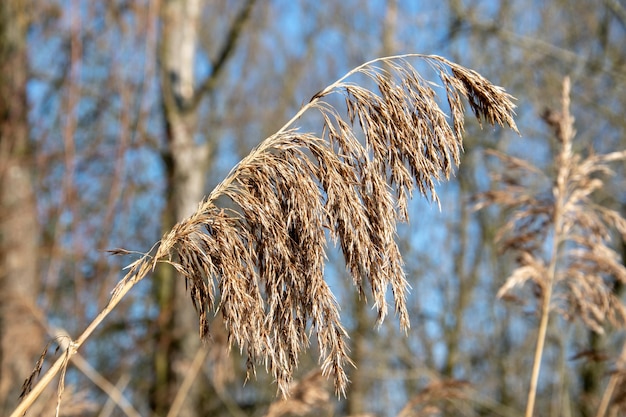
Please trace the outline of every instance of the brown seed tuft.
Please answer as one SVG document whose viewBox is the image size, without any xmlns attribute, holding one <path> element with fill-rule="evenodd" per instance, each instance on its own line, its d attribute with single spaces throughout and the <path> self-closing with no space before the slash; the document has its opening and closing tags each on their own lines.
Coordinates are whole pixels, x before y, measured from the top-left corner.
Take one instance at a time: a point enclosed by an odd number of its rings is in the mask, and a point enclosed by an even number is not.
<svg viewBox="0 0 626 417">
<path fill-rule="evenodd" d="M 337 392 L 344 395 L 348 380 L 344 367 L 351 362 L 336 299 L 324 279 L 326 233 L 341 247 L 347 268 L 359 292 L 371 292 L 380 324 L 388 312 L 386 293 L 390 286 L 401 326 L 408 330 L 409 320 L 405 300 L 408 286 L 399 249 L 395 241 L 396 222 L 407 220 L 407 201 L 414 189 L 437 202 L 434 182 L 448 177 L 459 163 L 464 119 L 463 97 L 467 98 L 477 118 L 488 123 L 506 125 L 515 130 L 512 97 L 476 73 L 438 56 L 408 55 L 378 59 L 362 65 L 314 96 L 283 129 L 262 142 L 216 187 L 193 215 L 179 223 L 163 238 L 155 251 L 131 265 L 126 280 L 139 281 L 159 262 L 168 262 L 185 278 L 200 319 L 200 337 L 208 337 L 208 313 L 220 310 L 228 333 L 228 341 L 247 353 L 250 374 L 261 361 L 276 379 L 280 392 L 287 394 L 300 352 L 308 347 L 310 334 L 316 333 L 323 376 L 333 375 Z M 424 59 L 442 80 L 452 118 L 452 127 L 438 103 L 434 88 L 409 64 L 409 59 Z M 319 133 L 303 133 L 291 125 L 308 111 L 318 111 L 324 121 Z M 346 81 L 355 74 L 366 75 L 376 86 L 376 91 Z M 324 100 L 335 93 L 345 99 L 345 114 Z"/>
</svg>

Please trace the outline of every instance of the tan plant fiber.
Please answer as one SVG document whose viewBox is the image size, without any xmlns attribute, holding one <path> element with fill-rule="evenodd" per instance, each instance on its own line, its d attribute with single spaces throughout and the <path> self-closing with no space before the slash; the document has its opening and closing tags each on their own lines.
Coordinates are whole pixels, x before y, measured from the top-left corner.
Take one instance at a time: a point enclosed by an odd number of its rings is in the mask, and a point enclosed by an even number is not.
<svg viewBox="0 0 626 417">
<path fill-rule="evenodd" d="M 526 413 L 527 417 L 532 416 L 550 311 L 557 311 L 567 320 L 579 319 L 594 332 L 603 333 L 603 325 L 607 322 L 622 328 L 626 322 L 626 309 L 613 290 L 615 282 L 626 282 L 626 270 L 618 254 L 611 246 L 613 231 L 626 238 L 626 221 L 618 212 L 595 203 L 592 194 L 603 187 L 605 181 L 613 174 L 610 163 L 626 159 L 626 151 L 598 155 L 592 152 L 584 158 L 573 150 L 574 120 L 570 113 L 570 83 L 567 77 L 563 83 L 560 111 L 547 110 L 543 118 L 553 130 L 558 146 L 553 175 L 547 175 L 528 162 L 497 152 L 492 152 L 503 164 L 502 174 L 497 174 L 492 180 L 501 187 L 479 195 L 477 208 L 496 204 L 510 210 L 507 223 L 499 230 L 497 237 L 502 251 L 514 253 L 518 265 L 499 290 L 498 297 L 508 298 L 518 289 L 529 283 L 539 299 L 540 319 L 537 342 Z M 530 180 L 545 187 L 538 191 L 529 185 Z"/>
<path fill-rule="evenodd" d="M 330 403 L 330 396 L 326 387 L 322 378 L 322 374 L 318 371 L 314 371 L 304 376 L 301 380 L 296 383 L 292 383 L 290 390 L 290 396 L 286 398 L 281 398 L 271 403 L 264 417 L 275 417 L 290 416 L 290 417 L 311 415 L 315 412 L 319 415 L 323 413 Z"/>
<path fill-rule="evenodd" d="M 342 250 L 348 271 L 361 294 L 371 293 L 381 323 L 388 312 L 386 293 L 390 286 L 401 326 L 408 330 L 409 322 L 405 301 L 408 286 L 398 246 L 395 242 L 396 223 L 407 219 L 407 201 L 415 189 L 436 201 L 435 182 L 448 177 L 459 162 L 464 124 L 464 97 L 479 121 L 507 126 L 517 131 L 513 116 L 513 97 L 475 72 L 437 56 L 413 54 L 376 59 L 358 67 L 317 94 L 280 131 L 265 140 L 241 161 L 198 207 L 195 214 L 175 225 L 152 250 L 130 265 L 128 273 L 113 292 L 109 311 L 135 283 L 147 276 L 158 262 L 168 262 L 184 277 L 199 318 L 201 338 L 209 337 L 208 315 L 220 310 L 228 333 L 229 345 L 236 344 L 248 357 L 249 373 L 255 373 L 255 364 L 263 363 L 276 380 L 280 391 L 286 395 L 301 351 L 308 347 L 313 333 L 317 339 L 323 375 L 333 375 L 337 393 L 344 393 L 348 380 L 344 367 L 351 362 L 348 355 L 347 334 L 340 321 L 339 306 L 323 276 L 327 234 Z M 434 84 L 422 78 L 408 60 L 423 60 L 439 76 L 450 112 L 449 119 L 437 100 Z M 319 134 L 301 132 L 294 124 L 306 112 L 318 112 L 324 121 Z M 326 100 L 330 95 L 342 96 L 346 108 L 339 111 Z M 358 74 L 376 87 L 376 91 L 348 81 Z M 100 319 L 74 342 L 77 349 Z"/>
<path fill-rule="evenodd" d="M 441 406 L 456 400 L 463 401 L 469 398 L 468 390 L 469 382 L 461 380 L 450 379 L 448 380 L 434 381 L 428 385 L 422 390 L 411 398 L 408 402 L 397 415 L 396 417 L 407 417 L 436 416 L 446 415 Z"/>
</svg>

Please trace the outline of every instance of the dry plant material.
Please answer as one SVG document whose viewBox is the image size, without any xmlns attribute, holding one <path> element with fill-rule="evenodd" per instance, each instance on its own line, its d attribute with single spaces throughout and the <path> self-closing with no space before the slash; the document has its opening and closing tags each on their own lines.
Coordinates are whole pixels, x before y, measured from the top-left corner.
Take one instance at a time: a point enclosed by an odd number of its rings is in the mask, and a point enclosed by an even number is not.
<svg viewBox="0 0 626 417">
<path fill-rule="evenodd" d="M 63 373 L 69 359 L 135 284 L 149 275 L 159 262 L 169 263 L 185 278 L 200 324 L 199 334 L 205 341 L 209 338 L 208 314 L 221 312 L 230 347 L 234 344 L 247 354 L 249 374 L 260 361 L 274 377 L 282 394 L 287 395 L 300 352 L 309 346 L 311 335 L 316 335 L 323 376 L 333 375 L 336 392 L 344 395 L 348 379 L 344 368 L 349 362 L 346 331 L 340 321 L 338 304 L 323 276 L 327 235 L 341 248 L 350 274 L 360 294 L 371 293 L 381 323 L 388 312 L 386 290 L 391 287 L 400 324 L 406 330 L 410 326 L 406 305 L 407 284 L 402 267 L 403 263 L 395 239 L 397 222 L 408 220 L 407 203 L 415 189 L 436 201 L 435 182 L 449 177 L 460 158 L 464 120 L 464 97 L 480 122 L 503 125 L 517 131 L 513 117 L 513 97 L 477 73 L 438 56 L 412 54 L 377 59 L 361 65 L 314 96 L 282 129 L 262 142 L 228 174 L 190 217 L 178 223 L 148 252 L 127 267 L 128 272 L 115 289 L 107 306 L 97 315 L 62 358 L 56 361 L 11 415 L 22 415 L 57 373 Z M 449 119 L 436 100 L 435 85 L 422 77 L 408 60 L 422 60 L 432 68 L 443 85 L 450 113 Z M 293 125 L 306 111 L 318 111 L 323 121 L 319 134 L 301 132 Z M 342 95 L 346 107 L 342 113 L 325 100 L 329 95 Z M 359 74 L 369 80 L 378 92 L 347 80 Z"/>
<path fill-rule="evenodd" d="M 399 413 L 396 417 L 408 417 L 437 416 L 446 415 L 445 410 L 445 404 L 454 401 L 464 401 L 471 397 L 466 393 L 470 383 L 462 380 L 448 379 L 449 380 L 435 381 L 427 386 L 417 394 L 412 397 Z"/>
<path fill-rule="evenodd" d="M 626 412 L 626 343 L 622 347 L 622 351 L 615 364 L 615 369 L 611 372 L 611 376 L 602 396 L 601 400 L 596 413 L 596 417 L 604 417 L 608 413 L 611 415 L 619 415 L 620 412 Z"/>
<path fill-rule="evenodd" d="M 151 273 L 158 262 L 169 263 L 184 277 L 199 318 L 199 334 L 204 341 L 209 337 L 208 314 L 218 311 L 222 314 L 229 346 L 235 344 L 247 355 L 248 371 L 253 374 L 257 363 L 262 362 L 275 379 L 282 394 L 287 395 L 300 352 L 309 346 L 312 334 L 316 336 L 323 376 L 333 375 L 336 393 L 345 394 L 348 378 L 344 367 L 349 363 L 346 331 L 340 322 L 339 305 L 323 277 L 327 235 L 341 247 L 348 270 L 360 294 L 371 293 L 381 323 L 388 312 L 386 293 L 391 286 L 400 323 L 406 331 L 410 325 L 405 301 L 408 285 L 402 268 L 403 262 L 395 239 L 397 222 L 408 220 L 407 203 L 414 190 L 438 202 L 434 182 L 449 177 L 460 158 L 464 125 L 464 97 L 479 121 L 507 126 L 517 131 L 513 116 L 512 97 L 477 73 L 437 56 L 411 54 L 377 59 L 360 66 L 314 96 L 280 131 L 265 140 L 237 165 L 188 218 L 178 223 L 148 252 L 127 267 L 128 273 L 115 289 L 108 304 L 71 345 L 63 357 L 56 361 L 13 413 L 14 417 L 23 414 L 56 374 L 61 372 L 59 396 L 62 392 L 64 373 L 69 359 L 127 293 L 138 282 Z M 450 112 L 451 125 L 436 98 L 434 84 L 422 78 L 408 59 L 426 61 L 442 82 Z M 318 111 L 324 123 L 318 134 L 302 132 L 292 125 L 307 111 Z M 324 99 L 331 95 L 344 96 L 345 108 L 342 113 Z M 347 80 L 360 74 L 376 87 L 377 92 Z M 40 369 L 39 365 L 24 388 L 27 393 Z M 128 254 L 122 248 L 113 253 Z"/>
<path fill-rule="evenodd" d="M 542 117 L 553 130 L 559 146 L 559 153 L 555 159 L 553 175 L 548 175 L 528 162 L 496 151 L 489 151 L 502 163 L 502 171 L 492 174 L 492 183 L 500 187 L 481 194 L 477 197 L 477 209 L 496 204 L 510 212 L 507 223 L 499 230 L 496 238 L 501 252 L 514 252 L 518 265 L 499 290 L 498 297 L 514 297 L 515 290 L 530 284 L 538 297 L 542 300 L 549 285 L 553 287 L 551 307 L 568 319 L 579 319 L 592 330 L 602 334 L 605 321 L 621 328 L 626 322 L 626 310 L 612 290 L 616 281 L 626 283 L 626 269 L 620 260 L 620 256 L 611 246 L 613 231 L 626 238 L 626 220 L 616 211 L 597 204 L 592 196 L 613 173 L 610 163 L 626 159 L 626 151 L 598 155 L 592 152 L 585 158 L 571 149 L 574 136 L 573 119 L 569 112 L 569 81 L 565 81 L 562 111 L 547 110 Z M 551 263 L 555 266 L 553 283 L 549 272 Z"/>
<path fill-rule="evenodd" d="M 575 135 L 574 120 L 569 111 L 569 78 L 563 82 L 562 107 L 559 111 L 546 111 L 544 119 L 554 132 L 558 147 L 558 153 L 555 158 L 553 175 L 547 175 L 528 162 L 497 152 L 490 152 L 502 162 L 502 173 L 496 173 L 492 179 L 500 187 L 477 196 L 477 209 L 496 204 L 509 210 L 508 220 L 496 235 L 501 251 L 516 254 L 517 266 L 499 290 L 498 296 L 502 298 L 515 298 L 514 291 L 529 285 L 538 299 L 540 323 L 526 416 L 532 415 L 542 354 L 550 311 L 557 311 L 565 318 L 571 320 L 578 318 L 593 331 L 603 334 L 603 327 L 607 322 L 622 328 L 626 322 L 626 309 L 614 292 L 615 282 L 626 283 L 626 270 L 618 254 L 611 246 L 612 233 L 616 232 L 626 239 L 626 220 L 616 211 L 597 204 L 591 197 L 613 173 L 609 163 L 626 159 L 626 151 L 597 155 L 591 151 L 585 158 L 572 150 L 572 141 Z M 545 185 L 538 192 L 530 183 Z"/>
<path fill-rule="evenodd" d="M 21 399 L 27 395 L 32 389 L 33 384 L 40 374 L 43 367 L 44 362 L 51 344 L 53 343 L 53 341 L 49 341 L 44 348 L 37 361 L 33 370 L 27 379 L 23 382 L 22 386 L 22 390 L 19 397 Z"/>
<path fill-rule="evenodd" d="M 266 417 L 299 416 L 305 416 L 317 411 L 319 413 L 323 411 L 329 404 L 330 400 L 330 396 L 325 385 L 322 375 L 319 371 L 314 371 L 305 376 L 296 384 L 290 390 L 290 397 L 278 400 L 271 404 L 265 416 Z"/>
<path fill-rule="evenodd" d="M 359 292 L 371 294 L 381 323 L 389 311 L 385 294 L 390 286 L 401 326 L 408 330 L 409 319 L 405 303 L 407 287 L 401 255 L 395 242 L 396 222 L 407 219 L 407 201 L 415 189 L 436 201 L 435 182 L 448 177 L 459 162 L 464 124 L 464 96 L 479 121 L 508 126 L 515 130 L 512 97 L 475 72 L 437 56 L 409 55 L 376 59 L 357 68 L 313 97 L 285 127 L 264 141 L 241 161 L 199 206 L 195 214 L 175 225 L 151 252 L 134 263 L 118 289 L 145 278 L 157 262 L 168 262 L 185 278 L 200 321 L 199 335 L 205 340 L 209 335 L 208 314 L 220 310 L 228 333 L 229 347 L 234 343 L 248 356 L 249 375 L 255 373 L 255 364 L 261 362 L 272 373 L 281 392 L 286 395 L 301 351 L 309 346 L 311 335 L 316 334 L 323 375 L 334 375 L 336 392 L 344 394 L 348 380 L 344 367 L 351 362 L 348 355 L 347 334 L 340 321 L 339 306 L 324 278 L 326 234 L 342 249 L 347 268 Z M 451 115 L 451 124 L 437 101 L 433 83 L 424 80 L 407 59 L 420 59 L 428 63 L 442 81 Z M 319 134 L 301 132 L 292 124 L 307 111 L 318 111 L 324 122 Z M 357 74 L 364 75 L 377 87 L 377 92 L 346 80 Z M 338 94 L 346 100 L 343 114 L 324 98 Z"/>
<path fill-rule="evenodd" d="M 185 278 L 192 302 L 199 315 L 199 335 L 205 340 L 209 338 L 208 314 L 218 311 L 222 314 L 229 346 L 235 344 L 247 354 L 249 373 L 255 373 L 255 365 L 261 361 L 276 380 L 280 391 L 287 395 L 300 352 L 309 346 L 311 335 L 316 334 L 323 376 L 333 375 L 336 393 L 345 394 L 348 379 L 344 368 L 349 362 L 346 331 L 340 321 L 338 303 L 323 277 L 327 235 L 341 247 L 348 270 L 360 294 L 371 293 L 381 323 L 388 312 L 386 293 L 391 286 L 400 323 L 405 330 L 409 327 L 406 299 L 407 286 L 401 256 L 395 240 L 397 222 L 408 220 L 407 203 L 414 190 L 436 201 L 435 182 L 449 177 L 460 158 L 464 125 L 464 97 L 479 121 L 515 128 L 512 97 L 477 73 L 438 56 L 412 54 L 377 59 L 361 65 L 314 96 L 280 131 L 265 140 L 237 165 L 188 218 L 178 223 L 148 252 L 127 267 L 128 272 L 115 289 L 107 306 L 98 314 L 63 357 L 56 361 L 11 415 L 22 415 L 52 379 L 133 286 L 151 273 L 158 262 L 169 263 Z M 437 102 L 433 83 L 423 79 L 408 60 L 421 60 L 430 66 L 442 82 L 450 112 L 450 119 Z M 323 120 L 319 134 L 301 132 L 293 125 L 306 111 L 318 111 Z M 342 113 L 325 100 L 330 94 L 343 96 L 346 107 Z M 376 87 L 377 92 L 347 80 L 360 74 Z"/>
</svg>

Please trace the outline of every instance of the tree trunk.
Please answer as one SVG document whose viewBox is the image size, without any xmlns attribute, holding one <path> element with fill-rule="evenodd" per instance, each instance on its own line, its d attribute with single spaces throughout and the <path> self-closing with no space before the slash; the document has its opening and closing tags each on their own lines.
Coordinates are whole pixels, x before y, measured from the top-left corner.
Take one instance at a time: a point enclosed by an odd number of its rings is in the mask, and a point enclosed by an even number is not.
<svg viewBox="0 0 626 417">
<path fill-rule="evenodd" d="M 163 158 L 167 173 L 167 204 L 163 219 L 163 229 L 168 232 L 174 224 L 194 213 L 204 196 L 205 179 L 212 157 L 214 140 L 198 140 L 197 110 L 202 98 L 216 88 L 218 79 L 226 64 L 234 52 L 245 22 L 249 19 L 255 0 L 246 0 L 231 24 L 207 78 L 198 83 L 194 78 L 194 71 L 198 46 L 198 27 L 201 15 L 201 0 L 166 0 L 161 7 L 161 31 L 159 52 L 162 105 L 167 133 L 168 146 Z M 200 346 L 197 324 L 198 320 L 184 286 L 171 267 L 160 268 L 155 278 L 155 289 L 159 310 L 157 344 L 155 355 L 155 383 L 153 391 L 153 407 L 156 415 L 165 415 Z M 180 415 L 191 416 L 204 414 L 201 406 L 202 398 L 207 389 L 199 386 L 200 378 L 192 385 Z"/>
<path fill-rule="evenodd" d="M 27 51 L 26 38 L 28 15 L 28 3 L 20 0 L 3 0 L 0 4 L 0 303 L 0 414 L 5 415 L 16 406 L 22 382 L 28 377 L 43 346 L 43 331 L 33 317 L 32 309 L 36 302 L 40 287 L 37 274 L 38 228 L 36 204 L 29 163 L 29 155 L 26 87 L 27 75 Z"/>
<path fill-rule="evenodd" d="M 167 204 L 163 219 L 163 230 L 169 230 L 175 223 L 192 214 L 203 197 L 208 154 L 206 145 L 197 145 L 195 139 L 197 124 L 194 111 L 188 110 L 194 97 L 194 69 L 197 44 L 197 28 L 201 10 L 199 0 L 167 0 L 161 6 L 162 29 L 160 42 L 161 87 L 162 103 L 167 131 L 168 147 L 164 155 L 167 171 Z M 153 407 L 156 415 L 166 415 L 195 354 L 200 346 L 197 330 L 197 320 L 184 286 L 172 269 L 166 266 L 159 269 L 156 275 L 155 284 L 160 312 L 158 320 L 159 332 L 155 356 L 155 384 L 153 392 Z M 195 383 L 184 403 L 180 415 L 191 416 L 198 415 L 197 398 L 198 389 Z"/>
</svg>

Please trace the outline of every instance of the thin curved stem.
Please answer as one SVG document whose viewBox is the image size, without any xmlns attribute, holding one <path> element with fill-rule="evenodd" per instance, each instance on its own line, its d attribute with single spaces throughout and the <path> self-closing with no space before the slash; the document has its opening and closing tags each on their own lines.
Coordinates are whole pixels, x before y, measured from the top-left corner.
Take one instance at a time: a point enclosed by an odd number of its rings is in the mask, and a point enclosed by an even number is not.
<svg viewBox="0 0 626 417">
<path fill-rule="evenodd" d="M 331 93 L 340 86 L 346 79 L 368 67 L 378 62 L 384 62 L 408 58 L 424 58 L 443 61 L 441 62 L 448 63 L 446 59 L 435 55 L 413 54 L 403 54 L 377 58 L 369 61 L 354 68 L 333 83 L 329 85 L 313 96 L 311 100 L 305 105 L 300 108 L 298 112 L 277 131 L 273 136 L 277 136 L 292 128 L 295 122 L 306 112 L 317 105 L 321 98 Z M 235 165 L 226 177 L 210 194 L 206 201 L 212 201 L 222 194 L 236 176 L 234 175 L 241 166 L 246 166 L 248 162 L 256 159 L 262 153 L 272 146 L 271 140 L 264 140 L 245 157 L 240 162 Z"/>
<path fill-rule="evenodd" d="M 11 417 L 22 417 L 28 409 L 41 394 L 45 388 L 49 385 L 52 380 L 68 363 L 71 358 L 76 354 L 78 350 L 87 339 L 100 324 L 110 313 L 130 290 L 138 280 L 132 279 L 128 279 L 114 292 L 108 304 L 95 318 L 75 341 L 69 343 L 67 353 L 58 358 L 33 388 L 23 399 L 10 416 Z"/>
</svg>

